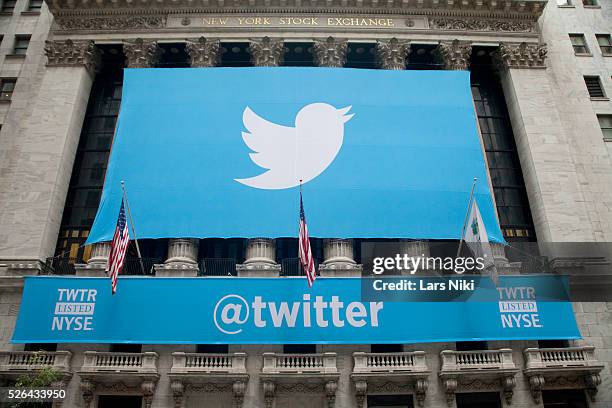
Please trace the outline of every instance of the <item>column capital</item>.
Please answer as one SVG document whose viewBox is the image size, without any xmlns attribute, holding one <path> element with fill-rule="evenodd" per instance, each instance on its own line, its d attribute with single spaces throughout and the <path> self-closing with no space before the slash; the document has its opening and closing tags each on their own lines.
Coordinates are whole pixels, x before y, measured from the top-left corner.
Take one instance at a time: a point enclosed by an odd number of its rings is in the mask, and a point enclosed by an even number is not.
<svg viewBox="0 0 612 408">
<path fill-rule="evenodd" d="M 547 46 L 544 44 L 530 44 L 524 42 L 520 43 L 501 43 L 497 51 L 495 52 L 494 57 L 498 67 L 502 69 L 519 68 L 546 68 L 545 62 L 547 54 Z"/>
<path fill-rule="evenodd" d="M 69 40 L 60 40 L 46 41 L 44 50 L 48 60 L 46 66 L 84 66 L 88 71 L 92 73 L 96 72 L 100 64 L 100 53 L 92 40 Z"/>
<path fill-rule="evenodd" d="M 410 52 L 409 41 L 398 40 L 397 38 L 393 38 L 386 41 L 378 41 L 376 45 L 377 58 L 379 64 L 382 69 L 393 70 L 402 70 L 406 69 L 407 57 Z"/>
<path fill-rule="evenodd" d="M 187 40 L 186 43 L 186 50 L 190 58 L 191 67 L 213 67 L 219 64 L 220 56 L 220 44 L 219 40 L 208 40 L 204 37 L 200 37 L 199 39 Z"/>
<path fill-rule="evenodd" d="M 436 50 L 437 57 L 442 61 L 446 70 L 467 70 L 469 66 L 469 62 L 472 50 L 471 43 L 467 41 L 461 41 L 456 39 L 452 41 L 441 41 Z"/>
<path fill-rule="evenodd" d="M 343 67 L 346 62 L 347 57 L 348 45 L 347 41 L 334 38 L 331 36 L 324 40 L 316 40 L 313 47 L 316 65 L 323 67 Z"/>
<path fill-rule="evenodd" d="M 141 37 L 134 40 L 124 41 L 123 45 L 123 49 L 125 56 L 126 67 L 131 68 L 149 68 L 154 66 L 158 60 L 160 55 L 160 51 L 155 41 L 143 40 Z"/>
<path fill-rule="evenodd" d="M 267 36 L 260 39 L 255 39 L 251 40 L 248 50 L 251 55 L 251 60 L 254 66 L 261 67 L 272 67 L 281 65 L 284 53 L 284 42 L 280 39 L 273 39 Z"/>
</svg>

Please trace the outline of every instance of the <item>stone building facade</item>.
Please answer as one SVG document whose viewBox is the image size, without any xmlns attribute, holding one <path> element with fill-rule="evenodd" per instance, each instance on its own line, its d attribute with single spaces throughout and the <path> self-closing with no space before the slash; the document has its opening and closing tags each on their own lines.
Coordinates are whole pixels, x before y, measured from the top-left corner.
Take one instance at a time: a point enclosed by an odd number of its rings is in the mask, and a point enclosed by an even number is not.
<svg viewBox="0 0 612 408">
<path fill-rule="evenodd" d="M 303 65 L 387 69 L 435 69 L 472 70 L 474 96 L 501 224 L 508 241 L 535 240 L 554 268 L 572 273 L 583 268 L 587 257 L 557 255 L 545 244 L 555 242 L 612 242 L 612 86 L 612 2 L 608 0 L 560 3 L 537 0 L 52 0 L 2 0 L 0 16 L 0 379 L 9 383 L 22 372 L 50 365 L 61 371 L 68 398 L 56 406 L 73 407 L 333 407 L 579 407 L 606 408 L 612 406 L 612 302 L 574 302 L 574 312 L 584 339 L 567 344 L 560 341 L 502 341 L 470 344 L 438 343 L 394 345 L 321 345 L 292 348 L 280 345 L 231 345 L 227 348 L 193 345 L 125 347 L 100 344 L 58 344 L 33 363 L 29 357 L 39 345 L 10 344 L 20 303 L 24 275 L 72 272 L 81 276 L 102 276 L 109 249 L 105 243 L 82 249 L 91 215 L 81 209 L 97 207 L 100 185 L 79 185 L 79 171 L 97 173 L 102 181 L 112 134 L 120 100 L 121 68 Z M 279 260 L 283 247 L 271 237 L 244 241 L 244 253 L 236 263 L 226 262 L 231 255 L 215 255 L 208 245 L 193 239 L 168 239 L 159 256 L 159 243 L 150 243 L 150 266 L 156 276 L 203 276 L 217 268 L 239 276 L 285 276 L 291 264 Z M 322 276 L 359 276 L 359 261 L 351 240 L 328 239 L 321 242 L 319 271 Z M 506 248 L 495 247 L 498 269 L 511 273 L 522 270 Z M 416 255 L 427 251 L 427 242 L 411 242 L 405 248 Z M 510 147 L 498 148 L 485 138 L 505 134 Z M 517 159 L 509 168 L 493 164 L 496 154 Z M 487 112 L 489 94 L 498 94 L 497 113 Z M 497 179 L 511 172 L 517 180 L 506 183 Z M 94 129 L 99 120 L 106 131 Z M 517 194 L 514 203 L 505 194 Z"/>
</svg>

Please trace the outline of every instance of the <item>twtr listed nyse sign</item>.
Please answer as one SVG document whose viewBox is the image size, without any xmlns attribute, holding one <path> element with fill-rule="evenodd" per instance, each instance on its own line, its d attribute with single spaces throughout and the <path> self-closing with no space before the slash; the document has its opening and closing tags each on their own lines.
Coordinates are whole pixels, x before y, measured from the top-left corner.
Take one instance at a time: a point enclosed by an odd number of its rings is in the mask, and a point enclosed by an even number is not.
<svg viewBox="0 0 612 408">
<path fill-rule="evenodd" d="M 94 314 L 97 290 L 93 289 L 65 289 L 61 288 L 57 289 L 58 295 L 52 322 L 52 331 L 89 331 L 93 330 L 93 316 Z"/>
<path fill-rule="evenodd" d="M 501 287 L 497 288 L 499 295 L 499 308 L 501 316 L 502 328 L 542 328 L 536 300 L 535 287 Z"/>
</svg>

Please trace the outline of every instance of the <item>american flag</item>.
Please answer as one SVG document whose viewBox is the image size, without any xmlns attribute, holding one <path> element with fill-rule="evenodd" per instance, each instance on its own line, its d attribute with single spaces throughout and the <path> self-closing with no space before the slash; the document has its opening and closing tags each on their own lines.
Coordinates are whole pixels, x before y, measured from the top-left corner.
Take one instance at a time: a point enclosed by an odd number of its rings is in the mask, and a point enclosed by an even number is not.
<svg viewBox="0 0 612 408">
<path fill-rule="evenodd" d="M 111 279 L 112 285 L 112 293 L 116 293 L 117 278 L 123 267 L 129 241 L 129 235 L 125 211 L 123 197 L 122 200 L 117 224 L 111 245 L 110 253 L 106 271 Z"/>
<path fill-rule="evenodd" d="M 316 272 L 308 232 L 302 199 L 302 194 L 300 190 L 300 212 L 299 235 L 299 240 L 298 244 L 299 248 L 299 259 L 303 270 L 306 275 L 309 287 L 311 287 L 316 277 Z"/>
</svg>

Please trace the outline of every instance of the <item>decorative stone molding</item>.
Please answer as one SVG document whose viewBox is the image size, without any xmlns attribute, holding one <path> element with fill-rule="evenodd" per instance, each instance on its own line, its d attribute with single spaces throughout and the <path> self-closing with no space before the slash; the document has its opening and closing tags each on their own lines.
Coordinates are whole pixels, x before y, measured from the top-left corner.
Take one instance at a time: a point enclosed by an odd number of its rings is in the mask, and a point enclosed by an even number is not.
<svg viewBox="0 0 612 408">
<path fill-rule="evenodd" d="M 355 394 L 356 396 L 357 408 L 363 408 L 366 400 L 367 392 L 367 382 L 364 380 L 357 380 L 359 381 L 355 381 Z"/>
<path fill-rule="evenodd" d="M 233 396 L 233 404 L 234 408 L 241 408 L 243 404 L 244 398 L 246 391 L 246 382 L 244 381 L 235 381 L 232 386 Z"/>
<path fill-rule="evenodd" d="M 316 66 L 324 67 L 343 67 L 346 62 L 348 48 L 348 44 L 346 40 L 338 40 L 331 36 L 330 36 L 325 40 L 316 40 L 314 43 L 313 48 Z"/>
<path fill-rule="evenodd" d="M 444 30 L 471 31 L 502 32 L 536 33 L 538 30 L 536 21 L 495 20 L 487 19 L 468 19 L 446 18 L 431 18 L 429 21 L 429 27 L 433 29 Z"/>
<path fill-rule="evenodd" d="M 208 40 L 204 37 L 200 37 L 198 40 L 187 40 L 186 45 L 186 50 L 190 58 L 191 67 L 213 67 L 218 65 L 221 56 L 220 51 L 220 44 L 219 40 Z"/>
<path fill-rule="evenodd" d="M 458 382 L 457 378 L 456 378 L 450 377 L 452 378 L 447 378 L 443 380 L 444 392 L 445 392 L 447 405 L 452 408 L 455 398 L 455 393 L 458 387 Z"/>
<path fill-rule="evenodd" d="M 546 68 L 545 62 L 547 53 L 547 48 L 545 44 L 529 44 L 524 42 L 522 43 L 500 43 L 498 51 L 493 55 L 499 68 L 505 69 L 516 68 Z"/>
<path fill-rule="evenodd" d="M 101 17 L 83 17 L 72 16 L 68 17 L 57 17 L 55 21 L 61 30 L 79 31 L 86 30 L 104 31 L 129 30 L 160 29 L 165 27 L 166 22 L 166 18 L 162 16 L 123 16 Z"/>
<path fill-rule="evenodd" d="M 419 378 L 415 383 L 415 398 L 419 407 L 423 407 L 429 383 L 427 378 Z"/>
<path fill-rule="evenodd" d="M 378 41 L 376 45 L 376 49 L 378 61 L 382 69 L 395 70 L 402 70 L 406 69 L 407 57 L 410 52 L 409 42 L 400 40 L 393 38 L 387 41 Z"/>
<path fill-rule="evenodd" d="M 247 241 L 246 258 L 245 262 L 236 266 L 238 276 L 279 276 L 280 274 L 281 266 L 276 263 L 275 246 L 275 242 L 273 239 L 263 238 L 254 238 Z"/>
<path fill-rule="evenodd" d="M 541 375 L 534 375 L 529 377 L 529 384 L 532 396 L 535 403 L 539 405 L 541 401 L 541 395 L 542 391 L 545 381 L 544 377 Z"/>
<path fill-rule="evenodd" d="M 261 39 L 251 40 L 248 49 L 251 56 L 251 60 L 254 66 L 261 67 L 274 67 L 282 64 L 284 52 L 284 44 L 282 40 L 276 39 L 272 39 L 266 36 Z"/>
<path fill-rule="evenodd" d="M 141 391 L 142 391 L 145 408 L 150 408 L 152 404 L 154 393 L 155 395 L 155 390 L 157 382 L 155 381 L 150 380 L 146 380 L 141 383 Z"/>
<path fill-rule="evenodd" d="M 441 62 L 445 65 L 445 69 L 452 70 L 467 70 L 469 66 L 469 61 L 472 49 L 471 43 L 466 41 L 461 41 L 456 39 L 452 41 L 441 41 L 436 50 L 436 55 Z"/>
<path fill-rule="evenodd" d="M 93 41 L 89 40 L 62 40 L 46 41 L 45 52 L 48 60 L 47 65 L 51 67 L 84 66 L 89 72 L 93 73 L 98 69 L 100 62 L 100 54 Z"/>
<path fill-rule="evenodd" d="M 149 68 L 155 66 L 160 56 L 160 51 L 155 41 L 143 40 L 142 38 L 138 38 L 130 41 L 125 41 L 123 44 L 123 50 L 126 58 L 125 60 L 127 68 Z"/>
<path fill-rule="evenodd" d="M 105 269 L 107 265 L 110 254 L 111 246 L 110 242 L 100 242 L 92 245 L 91 256 L 87 263 L 88 267 L 93 268 Z"/>
<path fill-rule="evenodd" d="M 265 381 L 262 383 L 264 394 L 265 408 L 272 408 L 274 402 L 276 389 L 275 383 L 271 381 Z"/>
<path fill-rule="evenodd" d="M 93 400 L 96 386 L 94 382 L 86 379 L 81 379 L 80 386 L 81 393 L 85 404 L 85 408 L 89 408 Z"/>
<path fill-rule="evenodd" d="M 165 263 L 168 264 L 188 264 L 193 265 L 197 264 L 198 248 L 199 241 L 197 239 L 181 238 L 176 238 L 174 239 L 169 239 L 168 246 L 168 258 Z"/>
<path fill-rule="evenodd" d="M 353 248 L 353 241 L 349 239 L 326 239 L 324 242 L 324 262 L 326 267 L 339 268 L 353 267 L 357 264 L 354 259 Z"/>
</svg>

